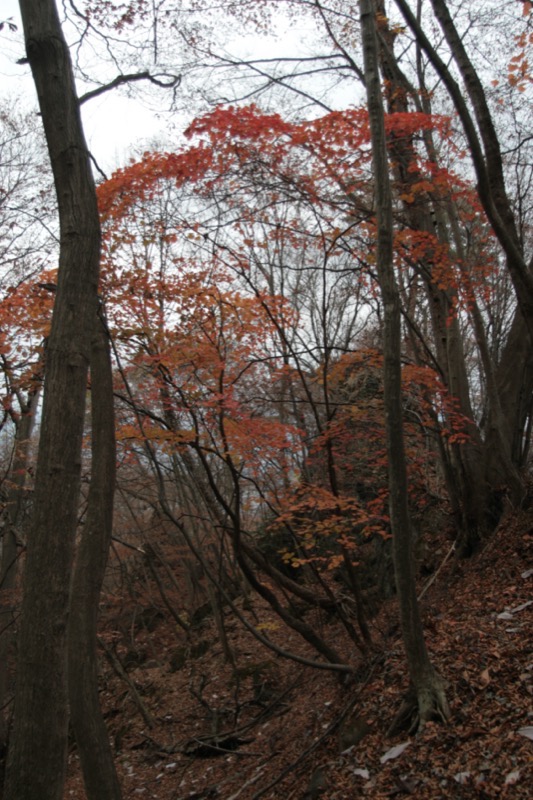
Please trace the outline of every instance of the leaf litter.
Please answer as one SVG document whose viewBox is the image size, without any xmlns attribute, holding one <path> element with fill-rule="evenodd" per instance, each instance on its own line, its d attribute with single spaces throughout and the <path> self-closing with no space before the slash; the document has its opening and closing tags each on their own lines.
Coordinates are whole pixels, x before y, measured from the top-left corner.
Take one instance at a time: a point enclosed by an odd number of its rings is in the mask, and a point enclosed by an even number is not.
<svg viewBox="0 0 533 800">
<path fill-rule="evenodd" d="M 424 596 L 423 610 L 427 642 L 436 668 L 446 678 L 453 717 L 448 727 L 430 722 L 415 738 L 388 740 L 385 734 L 407 687 L 405 658 L 396 620 L 395 600 L 387 602 L 372 622 L 376 652 L 364 662 L 333 620 L 316 619 L 316 625 L 329 625 L 328 635 L 356 668 L 353 679 L 341 682 L 338 676 L 279 658 L 260 644 L 229 615 L 225 618 L 226 633 L 235 664 L 225 659 L 213 618 L 206 617 L 194 635 L 209 644 L 176 668 L 173 657 L 182 635 L 169 615 L 159 614 L 155 631 L 140 627 L 128 642 L 121 619 L 130 601 L 103 597 L 100 638 L 113 641 L 123 661 L 132 650 L 141 655 L 128 666 L 128 676 L 154 723 L 149 727 L 127 685 L 102 656 L 101 698 L 125 798 L 150 798 L 157 800 L 310 800 L 352 800 L 356 797 L 382 798 L 412 796 L 420 800 L 468 798 L 529 798 L 533 780 L 532 757 L 533 725 L 533 655 L 531 649 L 531 561 L 533 538 L 533 510 L 510 515 L 478 555 L 465 561 L 450 561 Z M 307 657 L 316 657 L 293 631 L 285 630 L 260 600 L 253 600 L 254 612 L 281 637 L 284 648 Z M 72 742 L 65 798 L 85 799 L 76 749 Z M 362 730 L 354 745 L 342 746 L 342 726 L 355 715 Z M 137 587 L 137 601 L 159 608 L 156 591 L 148 585 Z M 509 608 L 519 627 L 505 627 L 498 615 Z"/>
</svg>

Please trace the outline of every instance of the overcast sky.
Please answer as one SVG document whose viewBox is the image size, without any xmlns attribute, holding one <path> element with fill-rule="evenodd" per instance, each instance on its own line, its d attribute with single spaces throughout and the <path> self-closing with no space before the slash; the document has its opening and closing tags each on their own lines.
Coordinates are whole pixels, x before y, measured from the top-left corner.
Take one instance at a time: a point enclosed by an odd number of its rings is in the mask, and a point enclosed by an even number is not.
<svg viewBox="0 0 533 800">
<path fill-rule="evenodd" d="M 135 100 L 114 92 L 94 99 L 83 106 L 82 111 L 85 132 L 91 151 L 106 170 L 111 170 L 117 165 L 124 162 L 134 147 L 142 140 L 147 140 L 159 134 L 163 129 L 163 123 L 152 113 Z M 0 20 L 4 21 L 12 17 L 19 31 L 15 34 L 4 29 L 0 34 L 0 96 L 16 100 L 22 108 L 36 106 L 35 91 L 28 65 L 18 65 L 17 61 L 24 56 L 24 47 L 22 43 L 19 9 L 16 0 L 0 0 Z"/>
<path fill-rule="evenodd" d="M 125 97 L 124 92 L 113 91 L 85 103 L 82 108 L 82 113 L 86 137 L 90 149 L 97 161 L 107 173 L 123 163 L 131 156 L 134 149 L 144 146 L 151 140 L 171 137 L 171 141 L 179 141 L 181 131 L 187 126 L 195 112 L 192 108 L 190 115 L 173 115 L 163 112 L 158 115 L 144 106 L 139 99 Z M 15 34 L 4 28 L 0 33 L 0 96 L 15 99 L 22 109 L 36 105 L 34 89 L 29 66 L 16 64 L 24 55 L 18 0 L 0 0 L 0 21 L 12 18 L 18 29 Z M 255 57 L 268 57 L 280 54 L 295 53 L 313 37 L 304 20 L 295 25 L 294 20 L 285 31 L 282 18 L 276 37 L 268 38 L 240 37 L 231 49 L 253 49 Z M 109 77 L 115 77 L 116 72 Z"/>
</svg>

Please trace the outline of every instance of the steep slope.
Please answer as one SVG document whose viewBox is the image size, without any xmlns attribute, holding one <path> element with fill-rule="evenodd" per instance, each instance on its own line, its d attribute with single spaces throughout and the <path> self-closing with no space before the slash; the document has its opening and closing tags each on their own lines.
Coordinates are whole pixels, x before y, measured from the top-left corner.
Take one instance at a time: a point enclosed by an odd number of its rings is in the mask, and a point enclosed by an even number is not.
<svg viewBox="0 0 533 800">
<path fill-rule="evenodd" d="M 449 728 L 430 723 L 419 736 L 386 736 L 404 686 L 405 667 L 394 599 L 385 605 L 374 622 L 375 652 L 364 661 L 352 648 L 334 619 L 316 615 L 315 625 L 329 627 L 328 636 L 355 666 L 353 678 L 341 681 L 337 675 L 280 658 L 263 646 L 227 611 L 225 615 L 226 649 L 234 663 L 225 659 L 214 619 L 209 615 L 192 625 L 188 638 L 167 612 L 154 586 L 135 575 L 135 601 L 111 594 L 104 599 L 101 639 L 108 658 L 103 658 L 102 695 L 126 798 L 254 800 L 261 798 L 348 800 L 359 796 L 377 798 L 408 795 L 421 799 L 529 797 L 532 783 L 533 689 L 533 657 L 531 646 L 533 510 L 509 514 L 483 550 L 470 561 L 447 560 L 424 593 L 423 602 L 427 638 L 436 666 L 448 680 L 453 717 Z M 293 631 L 287 631 L 258 600 L 241 598 L 237 602 L 244 612 L 261 620 L 261 630 L 301 657 L 314 657 Z M 84 797 L 74 745 L 70 754 L 70 776 L 66 796 L 78 800 Z M 450 545 L 442 535 L 433 544 L 442 561 Z"/>
</svg>

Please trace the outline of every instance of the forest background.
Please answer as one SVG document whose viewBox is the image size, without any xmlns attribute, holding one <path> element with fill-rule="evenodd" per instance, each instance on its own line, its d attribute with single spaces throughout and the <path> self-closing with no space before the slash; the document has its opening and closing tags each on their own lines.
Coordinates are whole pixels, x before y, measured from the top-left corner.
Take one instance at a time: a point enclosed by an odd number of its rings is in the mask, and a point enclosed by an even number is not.
<svg viewBox="0 0 533 800">
<path fill-rule="evenodd" d="M 410 687 L 390 728 L 414 731 L 451 716 L 445 680 L 433 666 L 425 644 L 416 585 L 418 569 L 437 570 L 434 531 L 448 531 L 448 558 L 478 553 L 505 514 L 528 503 L 532 394 L 533 277 L 531 267 L 531 3 L 371 3 L 242 1 L 225 3 L 64 3 L 22 1 L 26 53 L 39 99 L 39 115 L 4 102 L 0 145 L 2 253 L 1 348 L 4 464 L 0 628 L 1 739 L 8 752 L 5 798 L 62 797 L 70 717 L 89 798 L 122 796 L 99 702 L 96 616 L 114 524 L 115 544 L 142 557 L 180 634 L 190 638 L 193 614 L 206 603 L 215 619 L 224 659 L 238 669 L 227 635 L 228 613 L 277 656 L 350 678 L 378 647 L 371 620 L 385 600 L 397 595 Z M 82 110 L 118 90 L 165 112 L 171 133 L 109 176 L 86 146 Z M 231 43 L 265 42 L 288 23 L 294 34 L 263 57 L 231 53 Z M 353 650 L 347 654 L 317 621 L 323 613 L 334 614 Z M 309 649 L 304 654 L 284 648 L 284 630 L 295 631 Z M 2 18 L 2 39 L 16 48 L 17 23 Z M 252 596 L 279 619 L 280 629 L 257 616 Z M 171 132 L 188 118 L 183 137 Z M 291 51 L 295 30 L 306 31 Z"/>
</svg>

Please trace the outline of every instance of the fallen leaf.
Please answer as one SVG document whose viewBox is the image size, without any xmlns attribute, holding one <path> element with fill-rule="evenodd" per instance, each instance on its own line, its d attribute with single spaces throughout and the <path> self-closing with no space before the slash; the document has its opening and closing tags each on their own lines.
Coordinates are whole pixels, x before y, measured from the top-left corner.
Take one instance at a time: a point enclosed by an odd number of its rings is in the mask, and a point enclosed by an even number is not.
<svg viewBox="0 0 533 800">
<path fill-rule="evenodd" d="M 523 610 L 533 604 L 533 600 L 529 600 L 512 609 L 510 612 L 514 614 L 519 612 Z"/>
<path fill-rule="evenodd" d="M 367 769 L 361 768 L 355 768 L 353 772 L 354 775 L 361 777 L 365 780 L 369 780 L 370 778 L 370 773 Z"/>
<path fill-rule="evenodd" d="M 399 744 L 391 748 L 380 758 L 380 762 L 383 764 L 400 756 L 408 746 L 410 744 L 410 740 L 401 744 Z"/>
<path fill-rule="evenodd" d="M 527 738 L 533 741 L 533 726 L 529 726 L 521 728 L 517 732 L 518 734 Z"/>
<path fill-rule="evenodd" d="M 482 686 L 486 686 L 490 683 L 491 679 L 489 668 L 487 668 L 481 673 L 480 678 L 481 684 Z"/>
<path fill-rule="evenodd" d="M 520 772 L 519 770 L 515 770 L 509 773 L 508 773 L 505 779 L 505 785 L 512 785 L 516 783 L 519 779 L 520 777 Z"/>
</svg>

